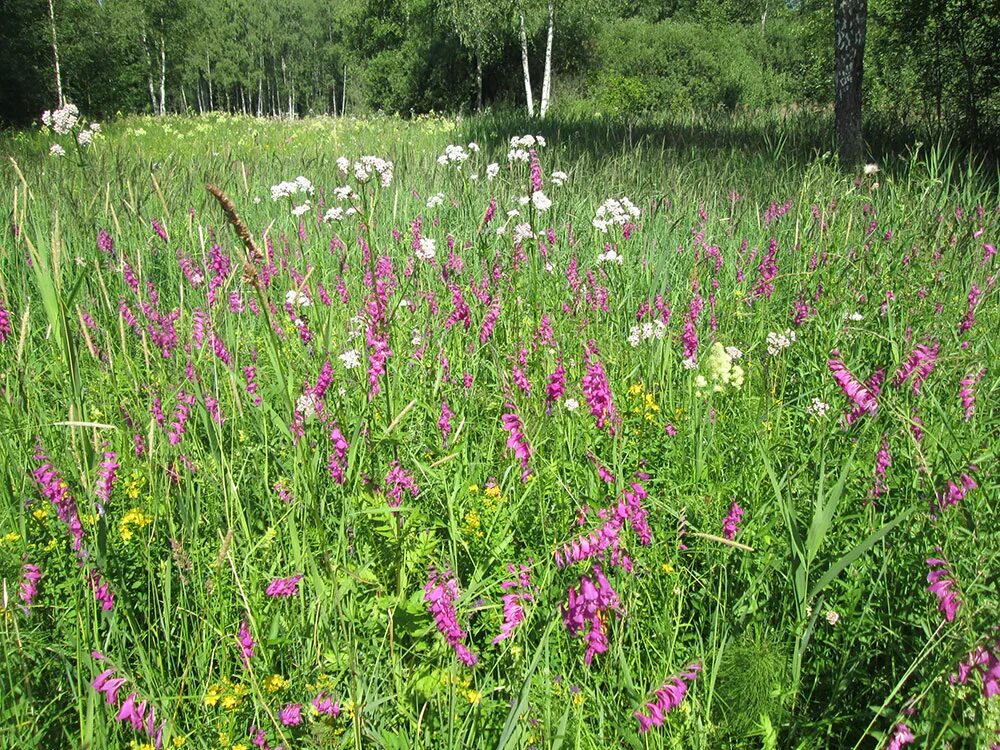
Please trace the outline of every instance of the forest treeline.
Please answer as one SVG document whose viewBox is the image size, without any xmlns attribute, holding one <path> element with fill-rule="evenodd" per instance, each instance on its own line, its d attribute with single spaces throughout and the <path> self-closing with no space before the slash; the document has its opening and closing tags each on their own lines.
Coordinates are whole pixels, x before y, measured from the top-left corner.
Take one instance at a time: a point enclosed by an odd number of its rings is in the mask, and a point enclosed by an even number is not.
<svg viewBox="0 0 1000 750">
<path fill-rule="evenodd" d="M 265 115 L 455 112 L 505 106 L 630 118 L 650 113 L 792 107 L 832 107 L 834 92 L 834 1 L 801 0 L 282 0 L 0 0 L 0 120 L 22 125 L 63 100 L 75 102 L 88 115 L 106 118 L 117 113 L 226 111 Z M 865 109 L 923 128 L 958 133 L 980 143 L 1000 136 L 1000 17 L 995 0 L 869 0 L 864 89 Z"/>
</svg>

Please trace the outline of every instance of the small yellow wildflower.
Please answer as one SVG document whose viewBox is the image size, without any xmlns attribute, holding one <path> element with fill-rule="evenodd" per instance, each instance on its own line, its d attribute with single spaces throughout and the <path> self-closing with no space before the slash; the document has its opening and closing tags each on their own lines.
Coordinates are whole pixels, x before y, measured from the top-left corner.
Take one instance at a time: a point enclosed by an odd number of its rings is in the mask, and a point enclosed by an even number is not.
<svg viewBox="0 0 1000 750">
<path fill-rule="evenodd" d="M 664 573 L 669 574 L 674 572 L 673 566 L 669 563 L 664 563 L 661 565 L 661 569 Z"/>
<path fill-rule="evenodd" d="M 582 692 L 576 692 L 572 698 L 572 702 L 574 706 L 581 706 L 584 701 L 584 696 Z"/>
<path fill-rule="evenodd" d="M 470 494 L 475 494 L 479 492 L 479 487 L 475 484 L 470 484 L 468 490 Z"/>
<path fill-rule="evenodd" d="M 38 521 L 44 521 L 48 518 L 49 512 L 47 507 L 40 507 L 32 512 L 32 516 Z"/>
<path fill-rule="evenodd" d="M 644 389 L 642 383 L 635 383 L 629 387 L 628 392 L 630 396 L 636 397 L 642 394 Z"/>
<path fill-rule="evenodd" d="M 154 518 L 144 513 L 140 508 L 132 508 L 123 517 L 119 523 L 119 532 L 124 542 L 130 541 L 135 536 L 135 530 L 141 530 L 152 522 Z"/>
<path fill-rule="evenodd" d="M 172 739 L 172 743 L 174 747 L 182 747 L 186 742 L 186 737 L 182 736 L 176 736 Z"/>
<path fill-rule="evenodd" d="M 205 706 L 213 707 L 217 705 L 224 692 L 224 688 L 220 684 L 216 684 L 209 687 L 209 688 L 204 699 Z"/>
<path fill-rule="evenodd" d="M 248 750 L 248 746 L 247 745 L 243 743 L 238 743 L 240 744 L 233 745 L 230 750 Z"/>
<path fill-rule="evenodd" d="M 265 678 L 263 682 L 264 689 L 269 693 L 274 693 L 288 686 L 289 682 L 284 677 L 279 674 L 272 674 Z"/>
<path fill-rule="evenodd" d="M 500 489 L 495 485 L 489 485 L 485 491 L 485 495 L 490 498 L 498 498 L 500 495 Z"/>
<path fill-rule="evenodd" d="M 218 744 L 223 748 L 230 748 L 230 740 L 228 734 L 221 731 L 218 736 Z"/>
<path fill-rule="evenodd" d="M 2 537 L 3 542 L 12 543 L 17 541 L 20 539 L 20 535 L 16 532 L 11 532 Z"/>
<path fill-rule="evenodd" d="M 470 689 L 466 691 L 465 696 L 468 701 L 471 705 L 476 706 L 480 704 L 482 699 L 482 694 L 478 691 L 474 689 Z"/>
</svg>

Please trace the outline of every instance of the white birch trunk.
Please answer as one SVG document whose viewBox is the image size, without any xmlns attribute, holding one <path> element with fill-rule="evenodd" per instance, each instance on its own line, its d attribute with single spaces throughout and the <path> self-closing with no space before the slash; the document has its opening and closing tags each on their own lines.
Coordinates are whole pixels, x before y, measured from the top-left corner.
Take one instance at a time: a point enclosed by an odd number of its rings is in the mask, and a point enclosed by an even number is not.
<svg viewBox="0 0 1000 750">
<path fill-rule="evenodd" d="M 161 32 L 160 49 L 160 88 L 159 111 L 159 115 L 161 116 L 165 115 L 165 77 L 166 73 L 165 62 L 165 41 Z"/>
<path fill-rule="evenodd" d="M 151 111 L 155 114 L 157 111 L 157 103 L 154 89 L 153 78 L 153 67 L 152 58 L 149 49 L 145 29 L 143 27 L 141 39 L 146 53 L 147 61 L 147 77 L 148 91 L 151 101 Z"/>
<path fill-rule="evenodd" d="M 523 11 L 520 15 L 520 39 L 522 55 L 522 61 L 527 107 L 529 116 L 534 117 L 534 104 L 530 78 L 530 70 L 529 65 L 527 39 Z"/>
<path fill-rule="evenodd" d="M 56 28 L 54 14 L 53 0 L 48 0 L 48 4 L 52 39 L 52 47 L 54 62 L 54 69 L 57 95 L 58 107 L 62 108 L 64 104 L 63 89 L 62 90 L 60 65 L 58 52 Z"/>
<path fill-rule="evenodd" d="M 555 0 L 548 0 L 548 24 L 544 72 L 543 83 L 539 113 L 541 118 L 545 117 L 549 107 L 551 90 L 552 70 L 552 56 L 554 32 Z"/>
</svg>

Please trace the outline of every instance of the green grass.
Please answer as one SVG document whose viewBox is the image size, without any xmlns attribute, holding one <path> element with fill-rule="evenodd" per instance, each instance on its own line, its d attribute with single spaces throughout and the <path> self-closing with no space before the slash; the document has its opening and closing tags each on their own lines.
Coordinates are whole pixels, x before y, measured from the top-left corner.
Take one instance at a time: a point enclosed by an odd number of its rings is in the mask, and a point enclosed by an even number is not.
<svg viewBox="0 0 1000 750">
<path fill-rule="evenodd" d="M 251 725 L 285 748 L 387 747 L 872 748 L 904 719 L 925 748 L 985 747 L 1000 724 L 997 699 L 984 699 L 979 675 L 955 687 L 946 679 L 977 644 L 996 650 L 998 506 L 997 260 L 983 263 L 985 244 L 999 241 L 997 173 L 942 147 L 885 145 L 881 174 L 865 177 L 837 170 L 819 118 L 804 114 L 781 121 L 748 118 L 618 126 L 595 120 L 528 122 L 505 114 L 457 122 L 444 119 L 302 120 L 129 118 L 107 124 L 87 150 L 39 130 L 0 134 L 0 203 L 8 220 L 1 245 L 0 295 L 12 328 L 0 346 L 0 574 L 3 580 L 0 746 L 118 748 L 145 741 L 87 684 L 103 669 L 90 654 L 96 649 L 167 722 L 164 743 L 203 748 L 248 746 Z M 592 563 L 557 568 L 553 550 L 601 522 L 593 512 L 614 505 L 640 470 L 653 543 L 644 547 L 626 523 L 620 535 L 633 570 L 603 564 L 621 605 L 605 615 L 609 649 L 584 664 L 585 643 L 563 627 L 561 607 Z M 938 341 L 938 363 L 918 393 L 886 383 L 875 415 L 841 428 L 848 404 L 827 367 L 833 349 L 860 380 L 885 367 L 888 380 L 918 342 Z M 365 336 L 352 337 L 368 296 L 360 240 L 393 263 L 394 283 L 384 300 L 391 353 L 378 395 L 370 399 Z M 359 216 L 320 224 L 320 200 L 344 183 L 335 159 L 368 154 L 394 161 L 392 185 L 359 189 Z M 461 585 L 457 617 L 479 662 L 466 668 L 437 631 L 423 596 L 430 566 L 452 569 Z M 83 521 L 88 558 L 79 565 L 67 532 L 32 477 L 37 438 L 69 487 Z M 621 420 L 613 435 L 597 428 L 581 389 L 587 341 L 596 343 Z M 516 201 L 528 192 L 528 165 L 506 166 L 510 138 L 529 131 L 547 136 L 538 152 L 552 208 L 542 215 Z M 692 661 L 703 670 L 662 728 L 642 735 L 632 714 Z M 274 274 L 244 273 L 245 252 L 204 183 L 226 190 L 262 250 L 273 250 Z M 528 566 L 535 589 L 523 623 L 497 646 L 508 563 Z M 703 396 L 697 385 L 714 341 L 741 349 L 745 383 Z M 633 236 L 602 235 L 590 225 L 598 204 L 623 195 L 643 210 Z M 955 622 L 945 622 L 927 585 L 926 557 L 945 556 L 962 601 Z M 302 438 L 293 441 L 296 405 L 329 359 L 334 373 L 322 416 L 304 420 Z M 671 313 L 664 338 L 628 344 L 638 308 L 660 295 Z M 289 198 L 272 202 L 270 187 L 300 174 L 318 188 L 300 229 Z M 160 315 L 176 312 L 176 345 L 162 357 L 140 305 L 149 300 L 154 287 Z M 698 319 L 700 368 L 686 370 L 681 336 L 696 280 L 705 305 Z M 448 272 L 471 310 L 471 327 L 446 326 L 454 291 L 441 276 L 450 238 L 465 268 Z M 532 451 L 526 483 L 501 423 L 508 402 L 516 407 Z M 121 464 L 105 516 L 95 513 L 95 486 L 105 450 Z M 395 460 L 411 473 L 420 491 L 389 507 L 383 481 Z M 937 494 L 968 470 L 979 487 L 933 518 Z M 534 239 L 516 254 L 510 234 L 520 220 L 557 238 L 546 259 Z M 761 256 L 773 238 L 778 248 L 773 296 L 755 298 Z M 43 574 L 29 617 L 21 612 L 22 563 L 38 564 Z M 212 307 L 207 301 L 212 243 L 232 261 Z M 448 143 L 480 143 L 462 172 L 436 163 Z M 411 222 L 437 242 L 436 266 L 413 261 Z M 349 442 L 341 485 L 328 472 L 333 424 Z M 959 381 L 983 367 L 975 415 L 964 421 Z M 283 305 L 289 291 L 307 293 L 307 344 Z M 545 387 L 560 357 L 567 371 L 567 392 L 548 414 Z M 871 500 L 876 454 L 885 439 L 892 455 L 884 494 Z M 87 582 L 87 570 L 99 571 L 116 595 L 112 611 L 102 611 Z M 746 512 L 734 546 L 716 540 L 734 499 Z M 297 597 L 273 600 L 263 593 L 273 578 L 302 574 Z M 181 441 L 167 439 L 181 393 L 194 399 Z M 322 689 L 341 702 L 339 718 L 315 716 L 307 704 Z M 241 665 L 236 632 L 245 620 L 257 645 L 248 670 Z M 984 292 L 971 331 L 959 333 L 973 283 Z M 798 339 L 778 355 L 768 354 L 767 334 L 792 328 Z M 284 727 L 277 714 L 292 702 L 304 705 L 302 725 Z M 598 265 L 605 241 L 617 243 L 623 265 Z M 496 300 L 501 310 L 491 337 L 480 340 L 482 321 Z M 447 447 L 438 426 L 443 400 L 454 414 Z M 793 303 L 802 297 L 816 311 L 793 326 Z M 247 390 L 244 368 L 255 365 L 260 405 Z M 205 277 L 197 286 L 182 271 L 178 251 Z M 348 371 L 338 356 L 353 347 L 363 363 Z M 553 326 L 553 341 L 537 344 L 543 314 Z M 515 364 L 531 382 L 530 396 L 513 384 Z M 589 453 L 615 476 L 611 486 L 600 481 Z M 114 239 L 114 256 L 97 249 L 102 229 Z M 501 236 L 495 230 L 515 206 L 522 212 Z M 767 223 L 768 206 L 788 203 L 787 214 Z M 807 411 L 816 398 L 832 406 L 824 418 Z M 138 319 L 138 333 L 122 318 L 121 299 Z M 48 156 L 54 139 L 66 144 L 66 158 Z M 484 179 L 489 161 L 503 166 L 495 182 Z M 482 220 L 492 197 L 499 206 L 490 225 Z M 138 279 L 138 294 L 126 283 L 125 261 Z M 707 246 L 718 247 L 724 262 L 717 272 Z M 223 343 L 231 365 L 213 351 L 213 336 Z M 561 188 L 548 177 L 556 169 L 570 174 Z M 573 257 L 581 287 L 567 280 Z"/>
</svg>

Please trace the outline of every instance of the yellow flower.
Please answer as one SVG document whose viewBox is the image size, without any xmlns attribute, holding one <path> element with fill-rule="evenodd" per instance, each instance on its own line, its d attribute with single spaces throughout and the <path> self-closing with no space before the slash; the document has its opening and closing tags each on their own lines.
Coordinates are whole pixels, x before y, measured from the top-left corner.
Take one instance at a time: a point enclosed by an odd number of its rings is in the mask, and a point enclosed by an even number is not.
<svg viewBox="0 0 1000 750">
<path fill-rule="evenodd" d="M 133 526 L 137 530 L 143 529 L 153 521 L 152 517 L 146 514 L 140 508 L 131 508 L 123 517 L 119 523 L 119 533 L 124 541 L 130 541 L 134 536 Z"/>
<path fill-rule="evenodd" d="M 270 693 L 274 693 L 288 686 L 289 682 L 285 678 L 278 674 L 272 674 L 264 679 L 263 684 L 265 690 Z"/>
<path fill-rule="evenodd" d="M 495 485 L 489 485 L 485 491 L 485 496 L 492 498 L 498 498 L 500 495 L 500 489 Z"/>
<path fill-rule="evenodd" d="M 470 494 L 475 494 L 479 492 L 479 487 L 475 484 L 470 484 L 468 490 Z"/>
<path fill-rule="evenodd" d="M 12 543 L 17 541 L 20 539 L 20 535 L 16 532 L 11 532 L 2 537 L 3 542 Z"/>
<path fill-rule="evenodd" d="M 578 692 L 573 695 L 572 700 L 573 705 L 578 706 L 582 705 L 584 701 L 584 696 L 582 692 Z"/>
<path fill-rule="evenodd" d="M 39 521 L 43 521 L 47 519 L 49 514 L 47 507 L 41 507 L 33 511 L 32 515 L 35 519 Z"/>
<path fill-rule="evenodd" d="M 220 732 L 218 736 L 218 743 L 221 747 L 226 748 L 230 748 L 230 740 L 228 734 Z"/>
<path fill-rule="evenodd" d="M 224 692 L 224 688 L 220 685 L 216 684 L 209 687 L 209 688 L 204 699 L 205 706 L 213 707 L 217 705 Z"/>
<path fill-rule="evenodd" d="M 466 691 L 465 696 L 469 703 L 475 706 L 481 704 L 482 696 L 480 692 L 474 689 L 470 689 Z"/>
<path fill-rule="evenodd" d="M 240 744 L 233 745 L 230 750 L 248 750 L 248 749 L 247 745 L 243 743 L 238 743 Z"/>
<path fill-rule="evenodd" d="M 664 563 L 661 565 L 661 569 L 664 573 L 669 574 L 674 572 L 673 566 L 669 563 Z"/>
<path fill-rule="evenodd" d="M 172 743 L 174 747 L 182 747 L 185 743 L 187 739 L 183 736 L 176 736 L 172 739 Z"/>
<path fill-rule="evenodd" d="M 642 383 L 635 383 L 630 386 L 628 391 L 629 395 L 634 397 L 643 394 L 643 387 Z"/>
</svg>

